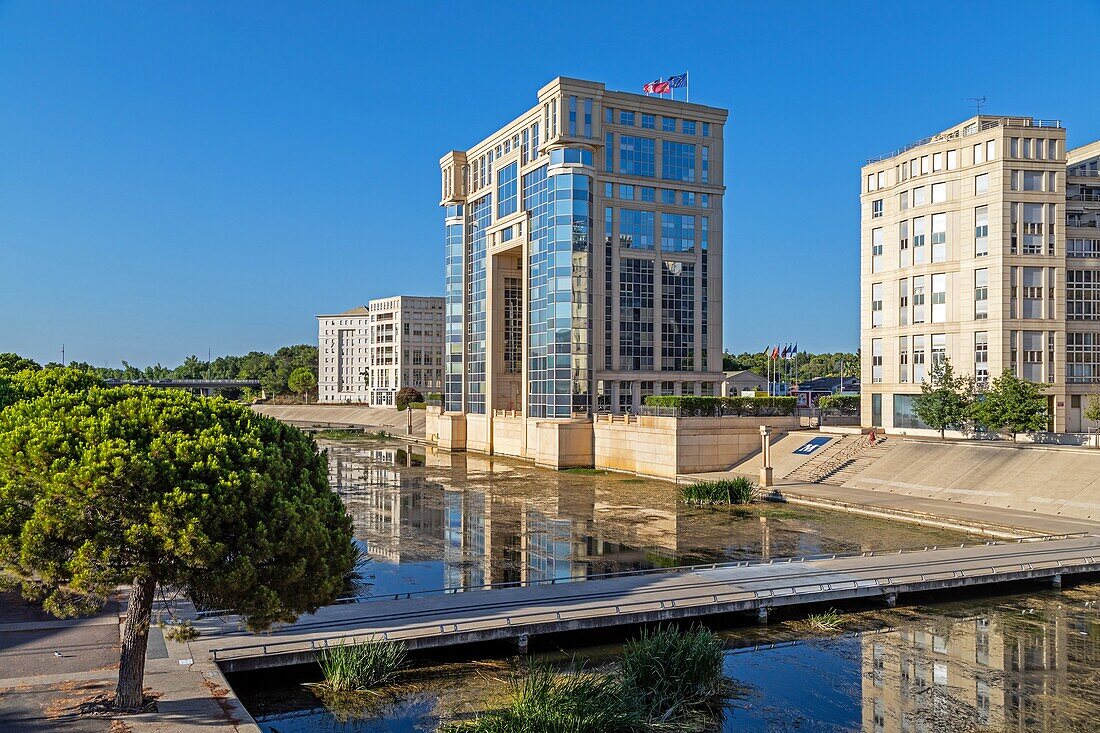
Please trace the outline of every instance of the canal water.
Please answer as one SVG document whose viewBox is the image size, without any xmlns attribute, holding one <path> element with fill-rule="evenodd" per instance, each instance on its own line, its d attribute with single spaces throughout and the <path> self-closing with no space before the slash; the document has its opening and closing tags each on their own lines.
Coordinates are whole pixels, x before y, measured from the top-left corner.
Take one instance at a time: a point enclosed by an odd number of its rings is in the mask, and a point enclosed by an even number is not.
<svg viewBox="0 0 1100 733">
<path fill-rule="evenodd" d="M 784 505 L 766 505 L 746 510 L 691 508 L 678 503 L 673 484 L 610 474 L 550 472 L 518 462 L 389 445 L 329 444 L 330 478 L 355 520 L 357 536 L 369 557 L 362 567 L 362 596 L 461 588 L 491 593 L 493 584 L 580 580 L 602 573 L 695 563 L 827 553 L 910 548 L 974 540 L 959 533 Z M 763 626 L 715 627 L 727 645 L 725 669 L 737 689 L 720 727 L 724 731 L 864 731 L 868 733 L 965 733 L 969 731 L 1094 731 L 1100 729 L 1100 586 L 1085 585 L 1056 592 L 1023 586 L 1010 595 L 880 610 L 849 610 L 839 629 L 821 632 L 797 617 Z M 460 719 L 507 702 L 512 678 L 532 658 L 547 664 L 604 664 L 615 658 L 619 643 L 595 647 L 590 637 L 580 647 L 556 640 L 531 657 L 467 661 L 418 659 L 397 684 L 376 695 L 334 701 L 321 699 L 305 683 L 319 679 L 317 667 L 309 666 L 232 677 L 230 682 L 262 729 L 271 733 L 436 731 L 441 721 Z"/>
</svg>

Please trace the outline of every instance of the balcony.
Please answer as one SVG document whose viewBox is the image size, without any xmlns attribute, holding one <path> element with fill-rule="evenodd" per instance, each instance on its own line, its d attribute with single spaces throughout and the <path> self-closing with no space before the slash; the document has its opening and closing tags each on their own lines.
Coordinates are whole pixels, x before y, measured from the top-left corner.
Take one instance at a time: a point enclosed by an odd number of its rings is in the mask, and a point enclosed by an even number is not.
<svg viewBox="0 0 1100 733">
<path fill-rule="evenodd" d="M 1062 128 L 1061 120 L 1028 118 L 1024 117 L 1016 118 L 1007 117 L 995 119 L 980 119 L 964 128 L 948 133 L 943 133 L 918 140 L 894 151 L 868 159 L 866 164 L 872 164 L 895 157 L 915 148 L 934 142 L 939 142 L 956 139 L 980 133 L 996 127 L 1019 127 Z"/>
</svg>

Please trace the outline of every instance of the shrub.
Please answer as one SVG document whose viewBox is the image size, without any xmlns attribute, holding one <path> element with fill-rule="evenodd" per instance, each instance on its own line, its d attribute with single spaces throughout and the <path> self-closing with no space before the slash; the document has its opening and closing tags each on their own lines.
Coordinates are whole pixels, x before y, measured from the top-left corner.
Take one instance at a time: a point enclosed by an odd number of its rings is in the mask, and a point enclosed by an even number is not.
<svg viewBox="0 0 1100 733">
<path fill-rule="evenodd" d="M 724 681 L 722 672 L 723 650 L 720 641 L 706 629 L 698 627 L 685 631 L 672 627 L 659 627 L 653 631 L 643 630 L 640 637 L 626 644 L 620 666 L 624 687 L 641 708 L 644 717 L 649 721 L 693 718 L 708 709 L 720 698 Z"/>
<path fill-rule="evenodd" d="M 793 397 L 717 397 L 656 395 L 645 397 L 644 405 L 648 407 L 658 407 L 675 408 L 681 416 L 718 416 L 722 415 L 745 416 L 786 416 L 793 415 L 797 400 Z"/>
<path fill-rule="evenodd" d="M 324 687 L 333 692 L 348 692 L 369 690 L 391 681 L 405 665 L 407 654 L 404 644 L 400 642 L 385 641 L 377 643 L 358 645 L 343 645 L 324 649 L 318 660 L 325 678 Z"/>
<path fill-rule="evenodd" d="M 424 397 L 421 392 L 411 387 L 404 387 L 398 391 L 395 397 L 395 405 L 398 410 L 404 410 L 411 403 L 424 403 Z"/>
<path fill-rule="evenodd" d="M 200 631 L 194 627 L 190 620 L 184 620 L 183 622 L 172 624 L 161 624 L 162 633 L 166 639 L 182 643 L 186 643 L 197 639 L 200 635 Z"/>
<path fill-rule="evenodd" d="M 857 395 L 825 395 L 818 400 L 818 407 L 825 412 L 832 414 L 847 415 L 855 415 L 859 413 L 860 407 L 860 397 Z"/>
<path fill-rule="evenodd" d="M 739 505 L 751 503 L 756 498 L 757 486 L 749 478 L 739 476 L 731 479 L 697 482 L 686 486 L 681 489 L 681 496 L 685 502 L 698 505 L 706 504 Z"/>
</svg>

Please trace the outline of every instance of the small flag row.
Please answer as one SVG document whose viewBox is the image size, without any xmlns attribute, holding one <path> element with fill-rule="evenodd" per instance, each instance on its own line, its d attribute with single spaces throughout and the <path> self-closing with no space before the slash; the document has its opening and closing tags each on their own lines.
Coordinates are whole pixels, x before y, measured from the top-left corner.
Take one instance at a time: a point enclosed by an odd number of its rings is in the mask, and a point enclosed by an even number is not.
<svg viewBox="0 0 1100 733">
<path fill-rule="evenodd" d="M 666 80 L 662 78 L 643 85 L 643 92 L 649 94 L 671 94 L 673 89 L 687 86 L 687 72 L 680 74 L 671 76 Z"/>
<path fill-rule="evenodd" d="M 798 353 L 798 349 L 797 342 L 793 344 L 779 345 L 774 346 L 770 345 L 765 348 L 761 354 L 772 359 L 776 359 L 783 358 L 783 359 L 792 358 Z"/>
</svg>

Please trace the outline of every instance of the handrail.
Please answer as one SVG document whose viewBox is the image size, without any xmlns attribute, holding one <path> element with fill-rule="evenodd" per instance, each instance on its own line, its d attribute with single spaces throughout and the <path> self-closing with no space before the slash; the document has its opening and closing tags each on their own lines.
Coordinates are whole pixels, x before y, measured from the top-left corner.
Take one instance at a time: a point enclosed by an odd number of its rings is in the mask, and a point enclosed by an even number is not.
<svg viewBox="0 0 1100 733">
<path fill-rule="evenodd" d="M 565 614 L 572 619 L 606 616 L 610 614 L 621 615 L 624 608 L 658 605 L 656 610 L 680 606 L 688 607 L 741 600 L 759 600 L 827 592 L 848 587 L 853 590 L 875 587 L 887 590 L 904 582 L 927 582 L 938 577 L 957 578 L 992 575 L 1014 568 L 1019 572 L 1041 569 L 1052 570 L 1066 568 L 1069 564 L 1096 565 L 1098 557 L 1086 555 L 1074 558 L 1003 563 L 966 570 L 959 569 L 927 571 L 932 563 L 921 564 L 925 571 L 893 575 L 889 571 L 904 570 L 913 564 L 901 564 L 880 568 L 888 573 L 885 577 L 839 581 L 795 583 L 788 588 L 770 589 L 747 589 L 726 593 L 699 593 L 675 599 L 643 599 L 607 603 L 568 610 Z M 426 630 L 439 634 L 459 633 L 461 626 L 484 627 L 487 623 L 502 622 L 507 626 L 523 626 L 522 620 L 538 617 L 551 617 L 555 620 L 563 620 L 562 610 L 536 609 L 520 613 L 507 613 L 456 622 L 426 622 L 390 631 L 355 632 L 310 639 L 290 640 L 216 648 L 209 651 L 216 662 L 219 653 L 224 654 L 261 648 L 263 657 L 270 654 L 269 649 L 308 645 L 309 650 L 328 647 L 333 643 L 362 643 L 356 640 L 365 638 L 367 643 L 378 640 L 391 640 Z M 715 581 L 698 587 L 725 586 L 727 581 Z M 750 579 L 765 582 L 779 578 L 773 577 Z M 584 601 L 586 596 L 570 597 L 570 601 Z M 1002 544 L 987 541 L 987 545 Z M 959 562 L 952 559 L 939 562 Z M 834 573 L 831 568 L 822 572 Z M 410 618 L 409 613 L 399 618 Z M 690 602 L 704 599 L 702 603 Z M 1048 565 L 1040 569 L 1036 565 Z"/>
<path fill-rule="evenodd" d="M 977 134 L 998 126 L 1014 127 L 1062 128 L 1061 120 L 1047 119 L 1002 117 L 1003 118 L 981 120 L 979 124 L 972 124 L 964 128 L 923 138 L 891 152 L 867 159 L 866 164 L 872 164 L 895 157 L 912 149 L 934 142 L 950 140 Z"/>
</svg>

